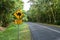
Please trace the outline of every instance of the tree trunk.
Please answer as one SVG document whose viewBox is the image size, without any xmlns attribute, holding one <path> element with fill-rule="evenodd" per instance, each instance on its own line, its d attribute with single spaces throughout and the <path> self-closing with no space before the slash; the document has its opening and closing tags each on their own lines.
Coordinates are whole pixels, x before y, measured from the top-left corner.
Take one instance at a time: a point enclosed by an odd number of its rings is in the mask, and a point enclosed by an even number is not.
<svg viewBox="0 0 60 40">
<path fill-rule="evenodd" d="M 54 13 L 52 7 L 51 10 L 54 22 L 53 23 L 57 22 L 56 21 Z"/>
</svg>

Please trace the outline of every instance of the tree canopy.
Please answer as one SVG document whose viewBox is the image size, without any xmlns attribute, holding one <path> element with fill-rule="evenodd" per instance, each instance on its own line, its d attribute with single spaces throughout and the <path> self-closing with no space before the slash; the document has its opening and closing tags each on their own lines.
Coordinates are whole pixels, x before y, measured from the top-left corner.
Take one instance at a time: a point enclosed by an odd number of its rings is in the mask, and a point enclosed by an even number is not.
<svg viewBox="0 0 60 40">
<path fill-rule="evenodd" d="M 60 0 L 30 0 L 30 2 L 32 2 L 32 4 L 29 11 L 28 11 L 28 14 L 29 16 L 28 17 L 29 19 L 33 19 L 28 21 L 34 21 L 34 22 L 44 22 L 44 23 L 60 24 L 60 7 L 59 7 L 60 6 Z M 30 15 L 29 14 L 30 14 Z"/>
<path fill-rule="evenodd" d="M 8 22 L 11 22 L 12 18 L 12 15 L 16 10 L 21 9 L 21 11 L 23 7 L 23 3 L 22 0 L 0 0 L 0 23 L 3 24 L 1 25 L 5 27 L 6 26 L 10 23 Z"/>
</svg>

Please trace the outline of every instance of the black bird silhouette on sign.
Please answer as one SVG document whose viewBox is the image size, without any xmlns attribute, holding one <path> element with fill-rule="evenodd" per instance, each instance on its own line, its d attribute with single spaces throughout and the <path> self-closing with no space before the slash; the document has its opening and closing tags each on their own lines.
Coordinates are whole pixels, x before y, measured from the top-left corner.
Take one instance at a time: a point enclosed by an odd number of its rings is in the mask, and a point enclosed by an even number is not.
<svg viewBox="0 0 60 40">
<path fill-rule="evenodd" d="M 21 13 L 17 13 L 18 16 L 21 16 Z"/>
</svg>

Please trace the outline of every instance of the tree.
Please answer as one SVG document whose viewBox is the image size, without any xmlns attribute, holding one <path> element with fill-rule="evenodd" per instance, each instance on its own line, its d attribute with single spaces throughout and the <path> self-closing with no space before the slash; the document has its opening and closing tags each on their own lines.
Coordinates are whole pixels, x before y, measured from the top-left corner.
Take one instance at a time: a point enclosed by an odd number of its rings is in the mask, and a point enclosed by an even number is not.
<svg viewBox="0 0 60 40">
<path fill-rule="evenodd" d="M 11 18 L 12 20 L 11 16 L 14 12 L 14 11 L 18 9 L 22 9 L 23 8 L 23 4 L 22 0 L 0 0 L 0 22 L 1 20 L 0 24 L 1 23 L 3 27 L 7 27 L 9 23 L 10 21 L 11 23 Z"/>
<path fill-rule="evenodd" d="M 30 2 L 34 3 L 31 6 L 29 11 L 29 13 L 30 14 L 29 17 L 31 17 L 32 20 L 34 21 L 35 19 L 37 22 L 45 22 L 45 23 L 60 24 L 59 22 L 60 22 L 59 20 L 60 20 L 60 18 L 59 18 L 60 16 L 59 16 L 60 14 L 59 14 L 60 12 L 59 10 L 60 10 L 59 4 L 60 5 L 60 0 L 30 0 Z M 31 16 L 32 14 L 33 16 Z M 34 17 L 36 17 L 34 18 Z M 59 14 L 59 15 L 58 14 Z"/>
</svg>

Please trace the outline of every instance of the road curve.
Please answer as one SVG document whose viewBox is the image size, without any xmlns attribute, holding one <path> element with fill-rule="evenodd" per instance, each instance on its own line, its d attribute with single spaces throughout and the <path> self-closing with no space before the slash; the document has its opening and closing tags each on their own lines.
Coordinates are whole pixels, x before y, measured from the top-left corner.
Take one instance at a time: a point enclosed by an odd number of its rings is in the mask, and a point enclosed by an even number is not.
<svg viewBox="0 0 60 40">
<path fill-rule="evenodd" d="M 32 39 L 33 40 L 60 40 L 60 30 L 59 29 L 54 27 L 54 28 L 46 26 L 46 25 L 34 23 L 29 22 L 26 24 L 28 24 L 31 31 Z"/>
</svg>

